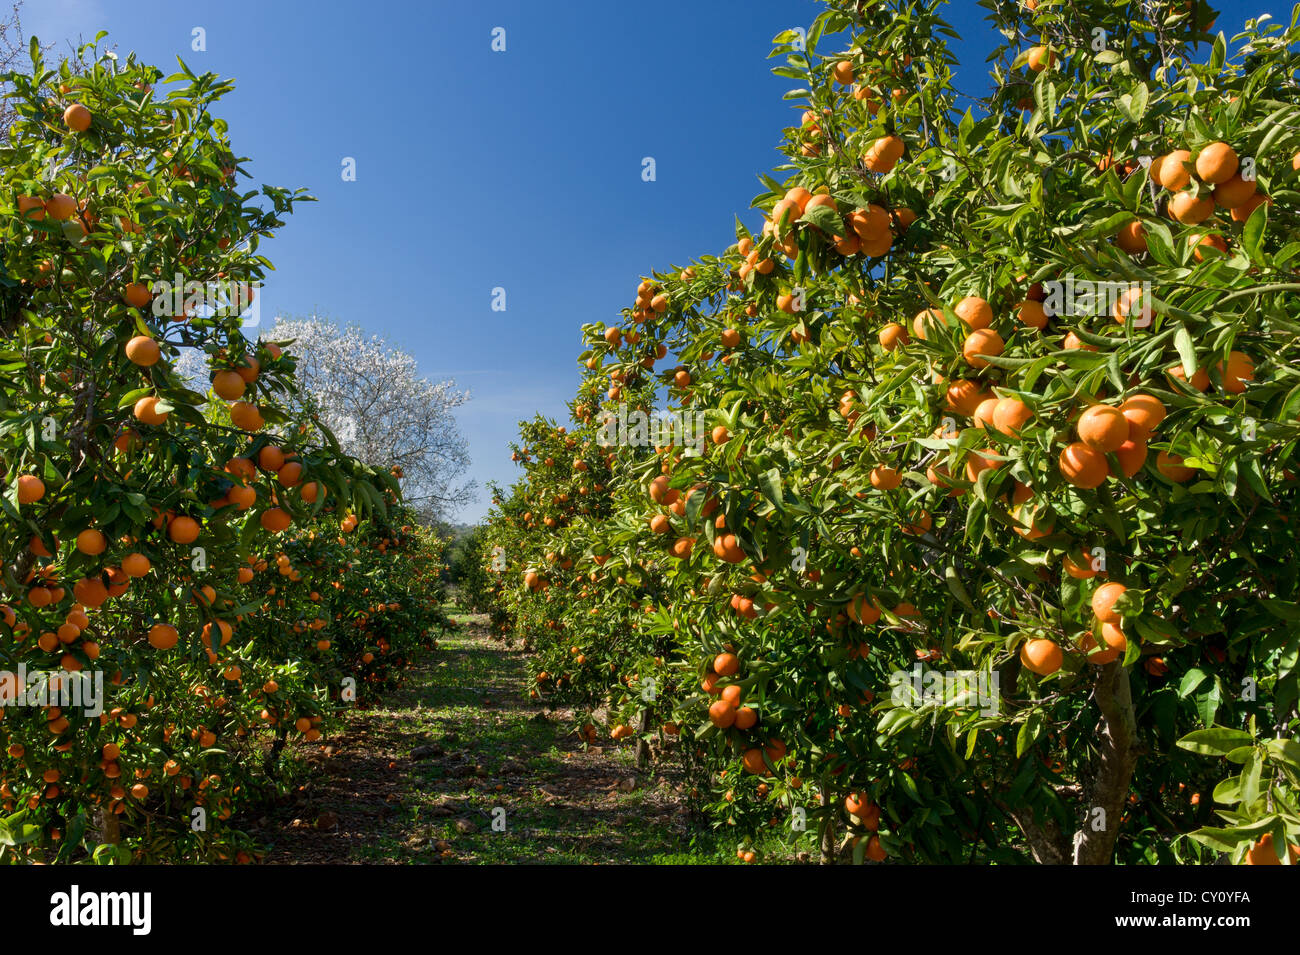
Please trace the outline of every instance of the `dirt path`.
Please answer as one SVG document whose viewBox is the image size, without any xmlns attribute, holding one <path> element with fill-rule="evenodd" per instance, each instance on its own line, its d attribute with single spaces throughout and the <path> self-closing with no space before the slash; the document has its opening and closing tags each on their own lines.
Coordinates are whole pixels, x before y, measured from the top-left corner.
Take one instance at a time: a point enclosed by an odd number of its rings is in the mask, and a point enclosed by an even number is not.
<svg viewBox="0 0 1300 955">
<path fill-rule="evenodd" d="M 294 805 L 271 812 L 253 834 L 270 845 L 266 863 L 672 863 L 729 861 L 716 837 L 692 824 L 672 780 L 636 775 L 630 747 L 584 749 L 571 731 L 571 714 L 552 713 L 522 698 L 526 657 L 489 639 L 482 617 L 460 617 L 460 625 L 382 707 L 351 714 L 342 733 L 301 751 L 313 768 Z"/>
</svg>

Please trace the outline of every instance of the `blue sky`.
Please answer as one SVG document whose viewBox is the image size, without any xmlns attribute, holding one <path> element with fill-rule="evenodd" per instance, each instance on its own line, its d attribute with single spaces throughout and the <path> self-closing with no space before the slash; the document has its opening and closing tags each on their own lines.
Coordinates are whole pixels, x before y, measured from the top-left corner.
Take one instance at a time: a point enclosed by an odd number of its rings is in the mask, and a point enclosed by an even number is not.
<svg viewBox="0 0 1300 955">
<path fill-rule="evenodd" d="M 633 297 L 639 275 L 721 249 L 734 240 L 734 218 L 761 189 L 755 177 L 777 163 L 780 130 L 798 115 L 780 96 L 791 84 L 769 74 L 771 38 L 785 28 L 808 24 L 823 7 L 812 0 L 661 0 L 653 5 L 570 0 L 561 3 L 417 0 L 333 0 L 182 2 L 171 0 L 27 0 L 23 26 L 47 43 L 110 31 L 108 42 L 171 71 L 179 54 L 193 68 L 235 78 L 239 88 L 219 108 L 255 181 L 310 189 L 321 201 L 303 206 L 263 250 L 277 266 L 262 292 L 264 313 L 317 314 L 360 325 L 414 354 L 427 377 L 452 378 L 473 397 L 457 416 L 469 441 L 479 498 L 455 517 L 476 521 L 489 505 L 483 482 L 515 480 L 507 446 L 519 421 L 538 411 L 561 418 L 579 380 L 580 326 L 613 319 Z M 978 90 L 995 38 L 973 0 L 957 0 L 945 16 L 963 36 L 959 83 Z M 1219 2 L 1221 28 L 1236 28 L 1248 14 L 1270 11 L 1281 20 L 1289 2 Z M 343 157 L 356 158 L 357 182 L 341 180 Z M 657 160 L 657 182 L 641 180 L 644 156 Z M 492 30 L 505 28 L 506 52 L 491 51 Z M 495 287 L 506 289 L 506 312 L 490 309 Z M 206 52 L 191 51 L 194 28 L 205 30 Z"/>
</svg>

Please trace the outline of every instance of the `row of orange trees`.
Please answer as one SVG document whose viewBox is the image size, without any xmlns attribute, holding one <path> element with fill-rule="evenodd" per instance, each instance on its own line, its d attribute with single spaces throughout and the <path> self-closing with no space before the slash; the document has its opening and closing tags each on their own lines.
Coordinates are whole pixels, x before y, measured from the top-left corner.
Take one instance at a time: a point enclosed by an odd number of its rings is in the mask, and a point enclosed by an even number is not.
<svg viewBox="0 0 1300 955">
<path fill-rule="evenodd" d="M 819 830 L 827 855 L 907 862 L 1115 862 L 1294 861 L 1300 843 L 1296 504 L 1300 329 L 1300 97 L 1297 23 L 1252 22 L 1236 37 L 1214 32 L 1217 14 L 1203 2 L 1126 4 L 1092 0 L 980 3 L 1004 40 L 992 57 L 992 92 L 977 98 L 957 90 L 938 2 L 832 2 L 808 29 L 776 37 L 777 75 L 790 79 L 801 121 L 784 132 L 785 163 L 754 202 L 763 222 L 720 253 L 645 275 L 617 323 L 585 326 L 584 379 L 565 426 L 540 418 L 524 424 L 516 453 L 526 477 L 497 499 L 483 547 L 482 601 L 537 651 L 536 695 L 609 710 L 614 738 L 645 738 L 706 768 L 709 805 L 743 845 L 759 831 Z"/>
<path fill-rule="evenodd" d="M 0 500 L 0 857 L 7 861 L 252 860 L 258 849 L 239 827 L 240 810 L 283 789 L 288 744 L 319 739 L 324 721 L 386 688 L 443 621 L 436 605 L 441 543 L 415 524 L 401 502 L 399 475 L 349 459 L 294 385 L 293 346 L 245 335 L 257 284 L 271 266 L 258 247 L 306 195 L 271 187 L 243 190 L 241 163 L 213 106 L 232 84 L 187 70 L 165 80 L 158 69 L 85 46 L 74 64 L 47 65 L 33 40 L 31 71 L 8 75 L 16 121 L 0 152 L 0 442 L 5 491 Z M 196 382 L 175 369 L 183 355 L 199 356 L 208 376 Z"/>
</svg>

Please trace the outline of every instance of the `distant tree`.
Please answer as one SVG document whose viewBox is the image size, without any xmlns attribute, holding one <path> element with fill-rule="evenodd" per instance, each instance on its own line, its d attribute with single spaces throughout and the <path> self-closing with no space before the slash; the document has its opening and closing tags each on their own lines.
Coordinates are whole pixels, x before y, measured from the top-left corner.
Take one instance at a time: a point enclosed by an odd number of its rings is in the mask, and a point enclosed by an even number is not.
<svg viewBox="0 0 1300 955">
<path fill-rule="evenodd" d="M 14 2 L 11 7 L 0 13 L 0 75 L 19 68 L 26 53 L 20 19 L 21 2 Z M 9 127 L 13 118 L 13 112 L 8 98 L 0 98 L 0 140 L 7 139 Z M 0 97 L 5 97 L 10 91 L 5 83 L 0 83 Z"/>
<path fill-rule="evenodd" d="M 323 424 L 333 432 L 346 452 L 366 462 L 391 464 L 400 468 L 406 499 L 429 525 L 446 519 L 450 512 L 473 499 L 472 485 L 455 483 L 470 465 L 467 444 L 454 419 L 452 411 L 469 400 L 469 392 L 457 390 L 454 381 L 433 382 L 420 375 L 416 358 L 355 325 L 341 326 L 327 319 L 313 318 L 278 318 L 276 324 L 262 335 L 264 340 L 293 343 L 285 348 L 295 359 L 304 402 L 312 405 Z"/>
</svg>

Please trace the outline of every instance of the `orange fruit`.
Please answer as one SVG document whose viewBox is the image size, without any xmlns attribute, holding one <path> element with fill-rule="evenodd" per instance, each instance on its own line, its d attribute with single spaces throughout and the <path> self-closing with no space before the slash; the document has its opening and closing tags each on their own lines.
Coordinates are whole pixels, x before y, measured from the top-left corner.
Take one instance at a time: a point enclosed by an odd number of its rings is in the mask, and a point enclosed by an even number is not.
<svg viewBox="0 0 1300 955">
<path fill-rule="evenodd" d="M 1168 414 L 1165 405 L 1157 398 L 1148 394 L 1136 394 L 1126 398 L 1118 408 L 1129 423 L 1129 437 L 1138 440 L 1147 440 Z"/>
<path fill-rule="evenodd" d="M 879 465 L 872 469 L 869 478 L 873 487 L 882 490 L 893 490 L 901 485 L 901 476 L 897 470 L 885 465 Z"/>
<path fill-rule="evenodd" d="M 1191 152 L 1185 149 L 1172 151 L 1161 159 L 1159 169 L 1159 184 L 1172 192 L 1178 192 L 1191 183 L 1191 173 L 1187 166 L 1191 161 Z"/>
<path fill-rule="evenodd" d="M 19 475 L 17 483 L 17 499 L 20 504 L 31 504 L 42 499 L 46 491 L 45 483 L 38 477 L 30 474 Z"/>
<path fill-rule="evenodd" d="M 898 136 L 888 135 L 874 141 L 863 157 L 863 163 L 869 171 L 877 173 L 886 174 L 890 172 L 905 152 L 905 144 Z"/>
<path fill-rule="evenodd" d="M 1148 246 L 1145 229 L 1141 221 L 1135 220 L 1121 227 L 1116 236 L 1116 244 L 1124 251 L 1132 255 L 1147 252 Z"/>
<path fill-rule="evenodd" d="M 992 412 L 992 424 L 995 429 L 1004 434 L 1013 437 L 1018 436 L 1022 428 L 1033 416 L 1033 412 L 1025 403 L 1014 397 L 1004 397 L 997 400 Z"/>
<path fill-rule="evenodd" d="M 971 332 L 964 341 L 962 351 L 967 362 L 974 367 L 980 368 L 987 367 L 989 363 L 985 356 L 1000 356 L 1003 352 L 1005 345 L 1000 335 L 995 331 L 989 328 L 980 328 Z"/>
<path fill-rule="evenodd" d="M 156 396 L 146 396 L 139 399 L 134 405 L 133 414 L 141 423 L 156 426 L 163 424 L 169 416 L 169 412 L 157 410 L 160 399 Z"/>
<path fill-rule="evenodd" d="M 123 571 L 132 577 L 137 578 L 145 576 L 151 568 L 151 563 L 145 555 L 138 553 L 132 553 L 123 558 L 121 565 Z"/>
<path fill-rule="evenodd" d="M 1078 641 L 1079 649 L 1084 652 L 1088 662 L 1098 666 L 1107 664 L 1118 658 L 1121 652 L 1121 648 L 1108 646 L 1103 651 L 1091 633 L 1085 632 L 1079 636 Z"/>
<path fill-rule="evenodd" d="M 1127 477 L 1132 478 L 1140 471 L 1145 463 L 1148 453 L 1147 443 L 1145 439 L 1138 439 L 1128 438 L 1115 452 L 1123 473 Z"/>
<path fill-rule="evenodd" d="M 236 401 L 228 407 L 232 423 L 242 430 L 252 432 L 260 431 L 265 423 L 263 418 L 256 406 L 244 401 Z"/>
<path fill-rule="evenodd" d="M 1249 865 L 1281 865 L 1275 846 L 1272 833 L 1265 833 L 1249 849 L 1242 864 Z M 1290 863 L 1294 865 L 1300 862 L 1300 846 L 1288 844 L 1287 852 Z"/>
<path fill-rule="evenodd" d="M 157 650 L 169 650 L 177 644 L 179 637 L 177 629 L 169 624 L 155 624 L 148 632 L 148 643 Z"/>
<path fill-rule="evenodd" d="M 1193 375 L 1189 386 L 1204 393 L 1210 387 L 1210 380 L 1208 372 L 1205 368 L 1199 367 Z M 1166 373 L 1168 377 L 1177 379 L 1188 385 L 1186 374 L 1181 363 L 1166 368 Z"/>
<path fill-rule="evenodd" d="M 1090 407 L 1080 416 L 1076 425 L 1076 430 L 1080 440 L 1090 447 L 1103 452 L 1114 452 L 1129 437 L 1129 422 L 1120 409 L 1106 405 L 1097 404 Z"/>
<path fill-rule="evenodd" d="M 1230 179 L 1237 173 L 1239 166 L 1239 159 L 1235 150 L 1226 142 L 1214 142 L 1202 148 L 1197 156 L 1195 163 L 1195 170 L 1198 177 L 1207 184 L 1212 185 L 1223 183 Z"/>
<path fill-rule="evenodd" d="M 1026 300 L 1019 305 L 1017 311 L 1017 317 L 1026 326 L 1041 330 L 1048 322 L 1048 316 L 1044 305 L 1040 302 L 1033 300 Z"/>
<path fill-rule="evenodd" d="M 84 132 L 90 127 L 92 120 L 92 115 L 85 105 L 74 103 L 66 108 L 63 114 L 63 121 L 66 127 L 74 132 Z"/>
<path fill-rule="evenodd" d="M 246 384 L 241 376 L 235 371 L 227 369 L 219 371 L 212 378 L 212 388 L 215 394 L 227 401 L 235 401 L 242 397 L 246 388 Z"/>
<path fill-rule="evenodd" d="M 887 352 L 891 352 L 901 344 L 905 344 L 910 340 L 905 328 L 900 323 L 889 323 L 881 328 L 878 336 L 881 347 Z"/>
<path fill-rule="evenodd" d="M 1041 676 L 1047 676 L 1059 670 L 1063 662 L 1063 653 L 1059 645 L 1049 639 L 1030 639 L 1023 644 L 1020 651 L 1020 659 L 1025 668 Z"/>
<path fill-rule="evenodd" d="M 1125 585 L 1115 582 L 1107 582 L 1099 586 L 1092 596 L 1091 601 L 1091 607 L 1096 618 L 1103 623 L 1121 624 L 1121 615 L 1113 609 L 1114 604 L 1127 590 Z"/>
<path fill-rule="evenodd" d="M 1209 197 L 1199 198 L 1192 192 L 1183 191 L 1177 193 L 1170 201 L 1168 205 L 1169 214 L 1180 223 L 1194 225 L 1203 222 L 1213 214 L 1215 206 L 1214 200 Z"/>
<path fill-rule="evenodd" d="M 292 521 L 291 516 L 285 511 L 279 508 L 270 508 L 262 513 L 259 519 L 262 526 L 270 532 L 281 532 L 287 529 Z"/>
<path fill-rule="evenodd" d="M 77 210 L 77 202 L 73 197 L 66 194 L 58 193 L 45 202 L 46 213 L 53 219 L 57 221 L 65 221 L 71 219 Z"/>
<path fill-rule="evenodd" d="M 1216 186 L 1212 193 L 1212 197 L 1218 206 L 1232 210 L 1242 207 L 1252 200 L 1257 192 L 1257 180 L 1244 180 L 1238 173 Z"/>
<path fill-rule="evenodd" d="M 1058 460 L 1059 469 L 1064 479 L 1073 486 L 1085 489 L 1092 489 L 1101 485 L 1109 474 L 1109 465 L 1103 453 L 1081 442 L 1076 442 L 1063 449 Z"/>
<path fill-rule="evenodd" d="M 1230 394 L 1242 394 L 1246 388 L 1246 383 L 1254 381 L 1254 361 L 1243 352 L 1234 350 L 1229 353 L 1226 367 L 1221 361 L 1216 367 L 1221 377 L 1223 390 Z"/>
<path fill-rule="evenodd" d="M 127 304 L 135 308 L 144 308 L 150 305 L 153 298 L 148 286 L 140 283 L 130 283 L 124 288 L 123 297 Z"/>
<path fill-rule="evenodd" d="M 92 556 L 101 554 L 107 549 L 107 540 L 104 534 L 98 530 L 93 528 L 81 531 L 76 538 L 76 549 L 82 553 Z"/>
<path fill-rule="evenodd" d="M 1055 53 L 1047 46 L 1036 46 L 1029 51 L 1027 66 L 1033 72 L 1041 72 L 1055 63 Z"/>
<path fill-rule="evenodd" d="M 991 305 L 984 298 L 977 296 L 967 296 L 960 300 L 954 308 L 954 314 L 971 329 L 976 330 L 991 327 L 994 317 Z"/>
<path fill-rule="evenodd" d="M 1092 569 L 1092 555 L 1085 549 L 1078 557 L 1077 562 L 1074 555 L 1067 554 L 1063 556 L 1062 567 L 1067 575 L 1075 579 L 1090 579 L 1096 576 L 1099 572 Z"/>
<path fill-rule="evenodd" d="M 199 521 L 187 516 L 179 516 L 172 519 L 168 524 L 167 531 L 169 539 L 178 544 L 187 544 L 192 543 L 199 537 L 200 529 Z"/>
<path fill-rule="evenodd" d="M 161 356 L 160 348 L 156 341 L 149 336 L 139 335 L 129 340 L 125 347 L 126 357 L 133 363 L 142 367 L 150 367 L 157 363 Z"/>
</svg>

